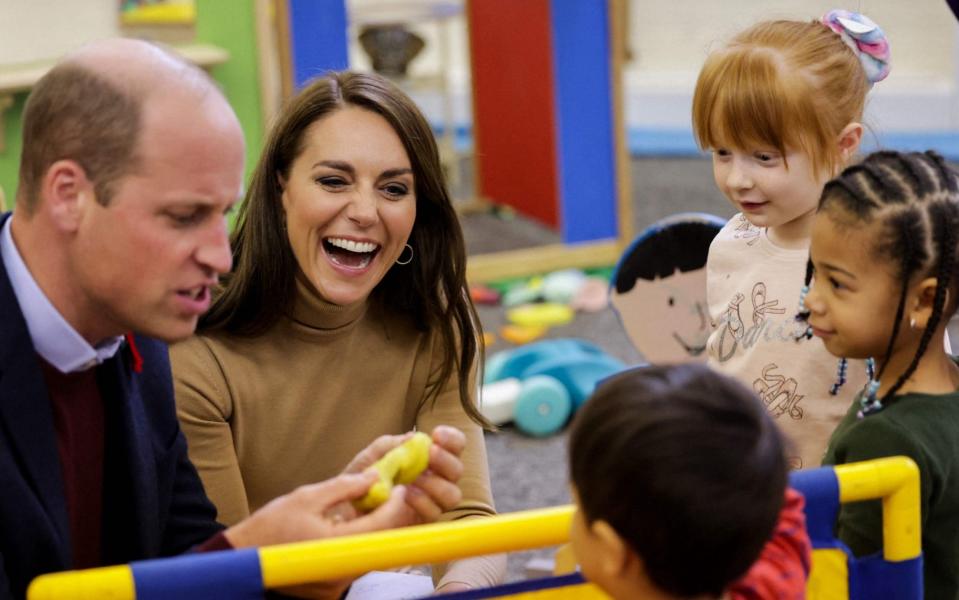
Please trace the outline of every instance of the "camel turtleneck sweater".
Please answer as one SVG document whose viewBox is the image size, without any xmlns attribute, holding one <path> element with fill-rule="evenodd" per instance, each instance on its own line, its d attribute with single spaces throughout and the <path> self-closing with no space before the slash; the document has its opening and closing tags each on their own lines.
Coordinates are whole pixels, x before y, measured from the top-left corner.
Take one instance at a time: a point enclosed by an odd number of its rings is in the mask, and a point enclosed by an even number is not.
<svg viewBox="0 0 959 600">
<path fill-rule="evenodd" d="M 373 301 L 341 307 L 324 301 L 311 287 L 299 280 L 292 315 L 280 319 L 267 333 L 251 339 L 219 332 L 200 334 L 171 348 L 178 415 L 189 445 L 189 454 L 223 523 L 231 526 L 271 500 L 298 487 L 337 476 L 350 460 L 379 435 L 403 433 L 412 429 L 429 432 L 438 424 L 454 425 L 466 434 L 467 444 L 462 456 L 464 472 L 460 482 L 463 502 L 443 516 L 443 520 L 494 515 L 483 432 L 461 409 L 456 376 L 445 385 L 434 405 L 416 414 L 430 375 L 438 370 L 442 354 L 438 335 L 416 330 L 411 322 Z M 457 580 L 479 588 L 500 582 L 505 574 L 504 557 L 484 557 L 459 561 L 434 571 L 442 574 L 439 585 Z"/>
</svg>

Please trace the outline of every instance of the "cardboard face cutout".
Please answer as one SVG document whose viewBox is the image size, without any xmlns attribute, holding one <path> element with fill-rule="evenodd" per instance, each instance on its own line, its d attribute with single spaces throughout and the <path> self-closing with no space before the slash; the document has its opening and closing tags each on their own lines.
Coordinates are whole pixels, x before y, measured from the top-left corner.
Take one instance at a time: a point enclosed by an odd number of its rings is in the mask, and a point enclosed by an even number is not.
<svg viewBox="0 0 959 600">
<path fill-rule="evenodd" d="M 726 222 L 722 218 L 703 213 L 681 213 L 656 222 L 640 234 L 623 255 L 613 275 L 609 301 L 617 312 L 629 339 L 648 362 L 655 364 L 701 362 L 706 360 L 705 346 L 711 330 L 706 305 L 706 262 L 710 243 Z"/>
</svg>

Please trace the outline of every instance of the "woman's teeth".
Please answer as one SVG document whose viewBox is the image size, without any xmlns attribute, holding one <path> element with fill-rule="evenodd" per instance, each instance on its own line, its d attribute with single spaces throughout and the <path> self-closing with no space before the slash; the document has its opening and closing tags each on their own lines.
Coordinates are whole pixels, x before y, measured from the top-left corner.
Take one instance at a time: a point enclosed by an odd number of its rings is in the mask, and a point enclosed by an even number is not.
<svg viewBox="0 0 959 600">
<path fill-rule="evenodd" d="M 328 238 L 326 241 L 332 246 L 356 253 L 368 253 L 372 252 L 378 248 L 377 244 L 370 242 L 358 242 L 350 240 L 338 238 Z"/>
<path fill-rule="evenodd" d="M 361 242 L 340 238 L 325 238 L 324 243 L 324 249 L 330 260 L 336 264 L 356 269 L 362 269 L 367 267 L 378 252 L 380 247 L 378 244 L 370 242 Z"/>
</svg>

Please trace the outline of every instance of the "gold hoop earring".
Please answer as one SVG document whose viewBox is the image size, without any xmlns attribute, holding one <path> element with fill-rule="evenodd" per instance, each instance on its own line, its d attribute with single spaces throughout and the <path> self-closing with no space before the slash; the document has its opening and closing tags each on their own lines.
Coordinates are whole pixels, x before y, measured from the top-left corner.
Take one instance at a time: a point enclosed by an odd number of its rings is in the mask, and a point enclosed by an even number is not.
<svg viewBox="0 0 959 600">
<path fill-rule="evenodd" d="M 414 250 L 410 244 L 405 244 L 404 252 L 409 249 L 409 257 L 405 261 L 401 260 L 403 256 L 402 252 L 400 256 L 396 261 L 396 264 L 401 265 L 407 265 L 411 263 L 413 259 L 414 254 Z"/>
</svg>

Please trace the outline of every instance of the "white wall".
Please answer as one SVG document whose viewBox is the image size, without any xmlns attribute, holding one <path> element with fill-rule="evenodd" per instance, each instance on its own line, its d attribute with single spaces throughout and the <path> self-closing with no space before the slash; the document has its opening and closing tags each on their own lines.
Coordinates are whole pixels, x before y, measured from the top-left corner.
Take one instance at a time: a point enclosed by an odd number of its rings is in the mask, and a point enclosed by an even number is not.
<svg viewBox="0 0 959 600">
<path fill-rule="evenodd" d="M 670 128 L 688 126 L 692 93 L 698 71 L 710 49 L 721 45 L 738 31 L 759 20 L 780 18 L 803 19 L 816 17 L 836 6 L 837 2 L 825 0 L 743 0 L 718 2 L 714 0 L 633 0 L 630 9 L 630 39 L 635 57 L 625 70 L 629 124 L 634 126 Z M 959 129 L 959 25 L 944 0 L 853 0 L 846 8 L 864 12 L 884 29 L 890 42 L 892 57 L 892 70 L 889 77 L 875 86 L 867 110 L 867 121 L 881 130 L 926 130 Z"/>
<path fill-rule="evenodd" d="M 759 20 L 779 18 L 813 19 L 840 3 L 831 0 L 629 0 L 629 40 L 634 57 L 624 70 L 628 124 L 632 127 L 671 129 L 689 128 L 692 93 L 698 71 L 710 49 L 719 46 L 738 31 Z M 850 0 L 845 8 L 860 10 L 875 20 L 886 32 L 891 44 L 893 66 L 891 76 L 876 86 L 867 107 L 867 122 L 879 130 L 900 131 L 924 131 L 959 130 L 959 25 L 943 0 Z M 469 121 L 469 62 L 465 20 L 459 16 L 446 24 L 451 40 L 448 53 L 441 55 L 437 43 L 438 23 L 422 20 L 412 27 L 429 41 L 426 51 L 411 64 L 411 75 L 428 76 L 448 72 L 458 123 Z M 393 8 L 394 16 L 403 10 L 416 11 L 436 0 L 348 0 L 352 12 L 368 15 Z M 413 94 L 435 122 L 441 120 L 439 95 L 421 91 Z M 369 61 L 355 42 L 350 54 L 354 67 L 369 68 Z M 448 0 L 446 4 L 462 5 L 462 0 Z"/>
<path fill-rule="evenodd" d="M 117 0 L 0 0 L 0 65 L 24 63 L 56 58 L 84 43 L 92 40 L 119 35 L 119 15 Z"/>
<path fill-rule="evenodd" d="M 709 50 L 755 20 L 773 18 L 814 18 L 837 4 L 828 0 L 630 0 L 630 42 L 635 58 L 625 68 L 627 123 L 632 127 L 674 129 L 688 127 L 692 91 L 698 70 Z M 892 47 L 893 69 L 889 78 L 875 87 L 866 118 L 877 130 L 920 131 L 959 130 L 959 25 L 943 0 L 852 0 L 847 7 L 864 11 L 885 29 Z M 434 121 L 443 122 L 445 110 L 452 110 L 454 122 L 462 124 L 470 122 L 470 84 L 467 34 L 463 15 L 441 20 L 422 18 L 429 6 L 438 4 L 462 8 L 463 0 L 347 0 L 352 15 L 389 19 L 414 12 L 414 29 L 428 40 L 426 48 L 410 67 L 415 83 L 407 87 Z M 116 0 L 0 0 L 0 65 L 56 57 L 86 41 L 119 34 Z M 352 65 L 368 69 L 369 61 L 355 42 L 350 49 Z M 445 74 L 452 105 L 446 108 L 434 79 Z M 447 36 L 446 51 L 441 51 L 443 34 Z"/>
</svg>

